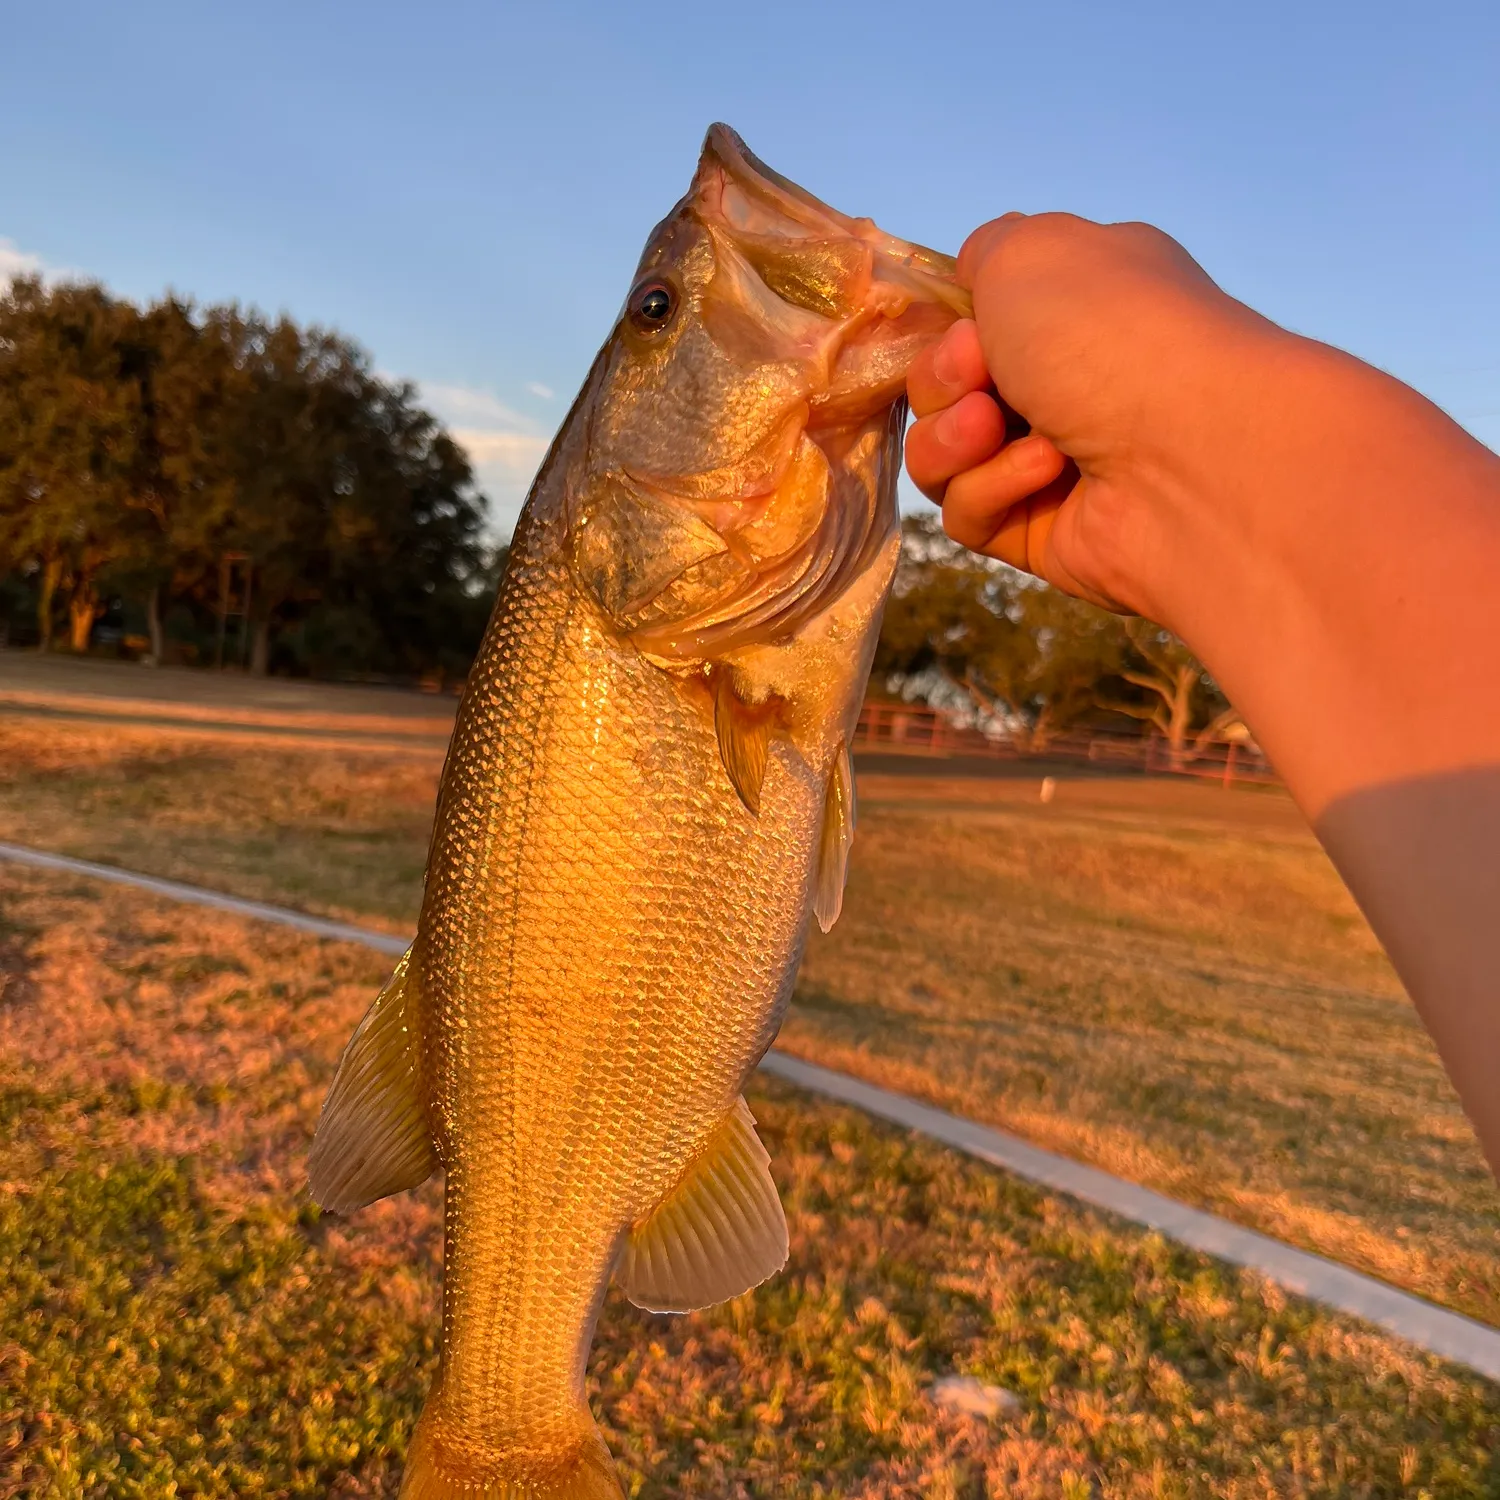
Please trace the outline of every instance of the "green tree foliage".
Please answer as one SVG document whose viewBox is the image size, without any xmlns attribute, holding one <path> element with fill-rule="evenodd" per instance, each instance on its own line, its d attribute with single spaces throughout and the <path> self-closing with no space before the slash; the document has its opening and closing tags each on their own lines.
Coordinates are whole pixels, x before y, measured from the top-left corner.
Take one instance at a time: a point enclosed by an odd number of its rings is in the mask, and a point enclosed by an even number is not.
<svg viewBox="0 0 1500 1500">
<path fill-rule="evenodd" d="M 982 720 L 1000 725 L 1011 740 L 1030 752 L 1043 752 L 1056 736 L 1085 721 L 1116 712 L 1149 722 L 1166 738 L 1171 755 L 1179 761 L 1201 751 L 1234 717 L 1215 684 L 1181 643 L 1149 622 L 1125 619 L 1062 594 L 1023 574 L 957 546 L 943 534 L 936 514 L 904 521 L 902 558 L 886 614 L 874 666 L 875 680 L 939 706 L 959 701 Z"/>
<path fill-rule="evenodd" d="M 312 671 L 463 671 L 478 642 L 493 591 L 494 560 L 482 543 L 483 502 L 464 454 L 416 400 L 414 388 L 378 378 L 363 350 L 338 334 L 226 306 L 201 311 L 170 297 L 142 311 L 94 286 L 47 287 L 23 278 L 0 301 L 0 570 L 34 579 L 38 629 L 44 650 L 53 638 L 56 599 L 67 595 L 73 649 L 84 649 L 106 588 L 138 602 L 159 655 L 166 611 L 212 632 L 226 554 L 242 557 L 236 577 L 247 595 L 252 668 Z"/>
<path fill-rule="evenodd" d="M 86 644 L 97 611 L 97 583 L 102 569 L 130 549 L 141 529 L 140 484 L 145 460 L 139 365 L 143 356 L 133 311 L 92 286 L 65 287 L 50 293 L 34 279 L 17 281 L 0 307 L 0 548 L 10 565 L 29 564 L 38 572 L 38 627 L 44 648 L 52 639 L 54 602 L 60 589 L 67 592 L 71 642 L 77 650 Z"/>
</svg>

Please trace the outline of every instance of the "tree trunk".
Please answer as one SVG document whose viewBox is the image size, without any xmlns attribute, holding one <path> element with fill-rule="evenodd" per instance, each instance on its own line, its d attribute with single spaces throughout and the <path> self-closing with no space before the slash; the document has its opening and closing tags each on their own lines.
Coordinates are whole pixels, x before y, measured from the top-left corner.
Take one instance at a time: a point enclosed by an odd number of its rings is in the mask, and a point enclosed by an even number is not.
<svg viewBox="0 0 1500 1500">
<path fill-rule="evenodd" d="M 1181 771 L 1187 762 L 1187 738 L 1191 726 L 1192 708 L 1191 694 L 1197 675 L 1193 668 L 1182 667 L 1177 670 L 1171 699 L 1167 733 L 1171 766 L 1174 771 Z"/>
<path fill-rule="evenodd" d="M 52 637 L 52 619 L 55 596 L 62 572 L 62 559 L 49 557 L 44 564 L 41 577 L 37 611 L 39 635 L 39 651 L 46 652 L 50 649 Z"/>
<path fill-rule="evenodd" d="M 269 655 L 269 641 L 271 622 L 268 617 L 256 621 L 253 630 L 250 669 L 251 675 L 262 677 L 268 675 Z"/>
<path fill-rule="evenodd" d="M 146 605 L 147 630 L 150 642 L 150 664 L 159 665 L 165 660 L 165 644 L 160 607 L 160 599 L 161 589 L 159 584 L 154 584 L 148 594 Z"/>
<path fill-rule="evenodd" d="M 1040 711 L 1035 722 L 1030 729 L 1028 737 L 1028 753 L 1035 755 L 1044 755 L 1050 746 L 1055 730 L 1049 704 Z"/>
<path fill-rule="evenodd" d="M 96 593 L 91 582 L 84 582 L 75 587 L 69 601 L 70 631 L 70 647 L 73 652 L 81 654 L 87 651 L 93 626 L 99 612 Z"/>
</svg>

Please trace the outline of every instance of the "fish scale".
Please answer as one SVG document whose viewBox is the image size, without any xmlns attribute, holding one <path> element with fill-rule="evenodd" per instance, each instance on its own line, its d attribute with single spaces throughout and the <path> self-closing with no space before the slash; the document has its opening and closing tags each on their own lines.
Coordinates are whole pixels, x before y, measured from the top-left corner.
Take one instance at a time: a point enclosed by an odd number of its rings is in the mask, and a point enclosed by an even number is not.
<svg viewBox="0 0 1500 1500">
<path fill-rule="evenodd" d="M 317 1201 L 342 1213 L 443 1171 L 446 1183 L 442 1368 L 413 1438 L 401 1494 L 409 1500 L 602 1500 L 621 1491 L 585 1399 L 584 1367 L 610 1276 L 641 1306 L 684 1311 L 746 1292 L 783 1265 L 786 1221 L 741 1089 L 780 1026 L 813 911 L 826 927 L 837 914 L 853 821 L 848 749 L 899 544 L 895 498 L 905 363 L 962 311 L 949 261 L 836 213 L 762 166 L 724 126 L 712 130 L 691 192 L 652 235 L 621 319 L 596 361 L 532 489 L 459 714 L 442 780 L 417 939 L 345 1050 L 308 1164 Z"/>
<path fill-rule="evenodd" d="M 640 657 L 609 642 L 598 616 L 544 559 L 557 548 L 556 528 L 534 527 L 515 543 L 515 581 L 485 643 L 477 693 L 456 726 L 419 943 L 421 992 L 446 997 L 424 1061 L 445 1129 L 436 1146 L 448 1178 L 450 1249 L 445 1275 L 444 1379 L 431 1419 L 446 1431 L 524 1430 L 544 1446 L 582 1410 L 588 1312 L 614 1261 L 620 1237 L 679 1177 L 738 1096 L 743 1080 L 773 1036 L 794 977 L 822 791 L 809 776 L 776 767 L 768 816 L 749 819 L 723 772 L 709 718 Z M 471 876 L 456 853 L 474 846 L 487 852 Z M 654 1107 L 669 1092 L 676 1100 L 670 1116 Z M 666 933 L 677 961 L 660 962 Z"/>
</svg>

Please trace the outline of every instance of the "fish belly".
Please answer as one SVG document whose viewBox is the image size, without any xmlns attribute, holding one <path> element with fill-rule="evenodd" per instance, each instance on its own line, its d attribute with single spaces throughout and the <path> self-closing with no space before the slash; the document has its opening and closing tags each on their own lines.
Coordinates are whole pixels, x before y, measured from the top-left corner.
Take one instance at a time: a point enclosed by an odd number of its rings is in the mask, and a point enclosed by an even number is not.
<svg viewBox="0 0 1500 1500">
<path fill-rule="evenodd" d="M 467 693 L 445 775 L 414 962 L 420 966 L 428 1111 L 447 1181 L 443 1368 L 419 1436 L 476 1475 L 549 1468 L 597 1440 L 584 1395 L 584 1368 L 600 1303 L 624 1237 L 674 1187 L 728 1113 L 782 1018 L 800 953 L 823 794 L 822 780 L 790 745 L 774 745 L 758 818 L 745 811 L 720 763 L 709 697 L 700 685 L 656 668 L 610 634 L 560 563 L 517 557 Z"/>
</svg>

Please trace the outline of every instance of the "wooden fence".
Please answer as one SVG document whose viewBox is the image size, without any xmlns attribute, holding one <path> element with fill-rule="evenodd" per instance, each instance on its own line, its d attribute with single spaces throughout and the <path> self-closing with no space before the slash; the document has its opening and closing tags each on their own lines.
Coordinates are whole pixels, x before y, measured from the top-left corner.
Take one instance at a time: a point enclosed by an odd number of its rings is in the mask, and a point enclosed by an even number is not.
<svg viewBox="0 0 1500 1500">
<path fill-rule="evenodd" d="M 1139 735 L 1097 733 L 1060 735 L 1048 741 L 1044 750 L 1032 753 L 1009 739 L 955 724 L 941 712 L 915 705 L 870 702 L 864 705 L 855 731 L 854 750 L 943 758 L 963 757 L 1085 764 L 1147 774 L 1178 774 L 1216 781 L 1227 787 L 1239 782 L 1279 784 L 1279 778 L 1257 747 L 1242 743 L 1214 743 L 1197 752 L 1174 758 L 1165 739 L 1158 733 Z"/>
</svg>

